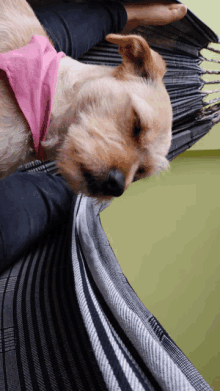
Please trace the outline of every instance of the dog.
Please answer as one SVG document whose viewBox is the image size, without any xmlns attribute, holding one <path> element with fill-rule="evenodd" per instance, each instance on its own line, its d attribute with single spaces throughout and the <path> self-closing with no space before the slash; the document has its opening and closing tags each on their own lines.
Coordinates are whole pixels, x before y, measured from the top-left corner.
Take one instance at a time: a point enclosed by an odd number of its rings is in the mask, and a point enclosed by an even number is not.
<svg viewBox="0 0 220 391">
<path fill-rule="evenodd" d="M 143 37 L 136 35 L 109 34 L 106 38 L 107 41 L 117 45 L 122 58 L 121 64 L 116 67 L 83 64 L 67 56 L 60 60 L 53 104 L 46 139 L 41 143 L 45 153 L 45 160 L 55 160 L 60 174 L 62 174 L 76 194 L 80 193 L 94 198 L 98 201 L 108 201 L 115 197 L 120 197 L 132 182 L 150 176 L 159 171 L 168 169 L 169 164 L 166 157 L 171 144 L 172 111 L 170 99 L 163 81 L 167 66 L 160 55 L 151 49 Z M 5 72 L 0 70 L 0 171 L 1 177 L 8 175 L 21 165 L 34 159 L 31 133 L 30 128 L 16 100 Z M 0 0 L 0 53 L 4 53 L 27 46 L 34 35 L 44 36 L 53 44 L 28 3 L 24 0 Z"/>
</svg>

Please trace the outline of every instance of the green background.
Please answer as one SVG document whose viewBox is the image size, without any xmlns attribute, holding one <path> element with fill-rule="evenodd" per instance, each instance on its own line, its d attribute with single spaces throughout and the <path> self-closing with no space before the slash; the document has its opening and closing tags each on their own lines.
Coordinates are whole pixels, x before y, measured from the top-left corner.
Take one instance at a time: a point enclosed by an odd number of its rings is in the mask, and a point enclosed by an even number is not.
<svg viewBox="0 0 220 391">
<path fill-rule="evenodd" d="M 219 198 L 220 180 L 220 151 L 220 125 L 216 125 L 211 132 L 192 148 L 173 161 L 168 172 L 132 184 L 122 197 L 115 199 L 109 207 L 101 213 L 101 222 L 123 271 L 138 296 L 164 327 L 173 339 L 212 387 L 216 391 L 220 390 L 220 264 L 219 260 L 220 242 L 220 202 Z M 217 0 L 211 0 L 204 2 L 197 0 L 189 0 L 184 3 L 220 36 L 219 7 Z"/>
</svg>

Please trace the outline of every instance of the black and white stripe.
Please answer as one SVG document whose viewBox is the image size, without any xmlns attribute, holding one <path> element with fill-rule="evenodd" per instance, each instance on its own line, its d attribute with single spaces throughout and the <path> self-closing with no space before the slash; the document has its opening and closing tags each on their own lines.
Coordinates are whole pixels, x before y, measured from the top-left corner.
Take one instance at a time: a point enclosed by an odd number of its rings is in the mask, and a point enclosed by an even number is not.
<svg viewBox="0 0 220 391">
<path fill-rule="evenodd" d="M 75 209 L 72 237 L 72 260 L 76 291 L 79 305 L 88 334 L 90 338 L 97 361 L 109 390 L 136 390 L 149 389 L 173 391 L 177 390 L 211 390 L 209 386 L 180 350 L 174 343 L 153 316 L 143 305 L 124 277 L 116 258 L 108 242 L 99 220 L 100 207 L 87 197 L 78 197 Z M 122 333 L 128 338 L 142 361 L 142 369 L 131 353 L 127 355 L 116 331 L 100 305 L 100 294 L 106 304 L 113 318 L 117 321 Z M 99 291 L 93 289 L 90 275 Z M 124 387 L 117 383 L 119 378 Z"/>
</svg>

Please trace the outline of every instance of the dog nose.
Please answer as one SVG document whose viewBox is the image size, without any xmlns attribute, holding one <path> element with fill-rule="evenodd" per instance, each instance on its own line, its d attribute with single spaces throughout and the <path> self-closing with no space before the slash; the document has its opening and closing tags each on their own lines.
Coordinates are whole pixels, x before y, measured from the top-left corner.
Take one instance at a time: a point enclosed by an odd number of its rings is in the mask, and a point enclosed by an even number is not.
<svg viewBox="0 0 220 391">
<path fill-rule="evenodd" d="M 125 176 L 121 171 L 117 170 L 114 169 L 109 172 L 107 180 L 106 189 L 108 194 L 113 196 L 118 197 L 122 195 L 124 191 L 125 183 Z"/>
</svg>

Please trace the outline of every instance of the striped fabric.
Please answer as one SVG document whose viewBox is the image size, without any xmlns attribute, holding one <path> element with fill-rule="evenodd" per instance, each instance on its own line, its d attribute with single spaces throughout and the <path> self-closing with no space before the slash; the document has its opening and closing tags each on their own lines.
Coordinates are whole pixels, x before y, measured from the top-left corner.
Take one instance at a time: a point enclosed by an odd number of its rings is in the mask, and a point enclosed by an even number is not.
<svg viewBox="0 0 220 391">
<path fill-rule="evenodd" d="M 68 223 L 61 223 L 57 227 L 24 253 L 12 266 L 0 275 L 0 320 L 1 324 L 0 351 L 0 391 L 64 391 L 68 390 L 155 391 L 209 391 L 211 388 L 172 340 L 157 320 L 143 305 L 124 276 L 100 223 L 99 212 L 108 205 L 97 206 L 89 197 L 77 196 L 73 200 Z M 208 132 L 219 117 L 217 104 L 214 109 L 204 110 L 201 75 L 199 50 L 211 41 L 218 41 L 216 35 L 205 25 L 189 12 L 185 20 L 163 29 L 163 43 L 160 37 L 154 43 L 157 27 L 139 30 L 164 56 L 167 62 L 168 70 L 165 80 L 172 102 L 174 111 L 173 142 L 168 156 L 170 160 L 188 148 Z M 83 62 L 117 65 L 121 61 L 115 46 L 105 42 L 100 44 L 79 59 Z M 43 171 L 56 175 L 56 165 L 52 162 L 43 164 L 37 161 L 19 169 L 23 171 Z"/>
<path fill-rule="evenodd" d="M 71 262 L 69 256 L 70 242 L 68 243 L 70 227 L 61 225 L 30 250 L 8 270 L 1 277 L 1 318 L 0 383 L 0 390 L 16 391 L 21 390 L 29 391 L 34 390 L 42 391 L 59 390 L 106 390 L 107 388 L 91 347 L 90 341 L 85 329 L 79 308 L 75 292 Z"/>
<path fill-rule="evenodd" d="M 12 266 L 2 274 L 0 279 L 1 305 L 0 390 L 34 390 L 57 391 L 68 390 L 157 391 L 162 390 L 171 391 L 207 391 L 211 388 L 172 340 L 152 314 L 148 311 L 132 289 L 123 273 L 111 248 L 100 222 L 99 212 L 108 205 L 97 206 L 92 199 L 82 196 L 76 196 L 73 200 L 69 223 L 61 224 L 30 249 Z M 56 175 L 55 164 L 35 162 L 23 167 L 22 170 L 38 171 L 42 170 Z"/>
</svg>

